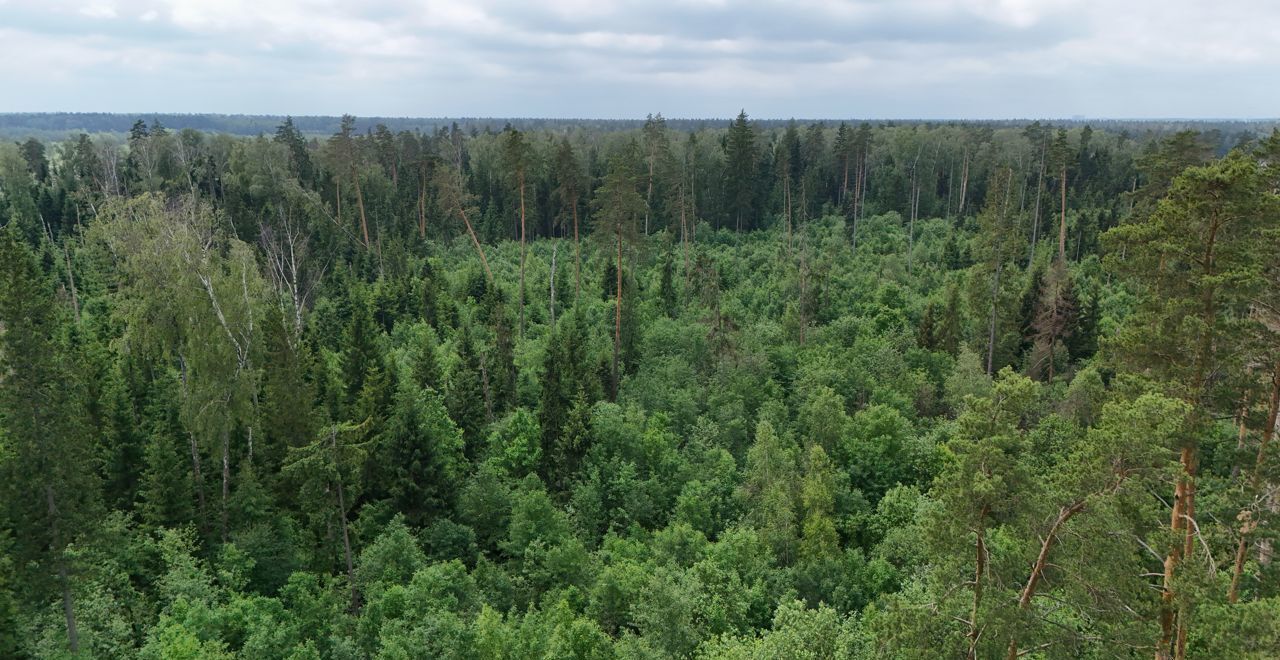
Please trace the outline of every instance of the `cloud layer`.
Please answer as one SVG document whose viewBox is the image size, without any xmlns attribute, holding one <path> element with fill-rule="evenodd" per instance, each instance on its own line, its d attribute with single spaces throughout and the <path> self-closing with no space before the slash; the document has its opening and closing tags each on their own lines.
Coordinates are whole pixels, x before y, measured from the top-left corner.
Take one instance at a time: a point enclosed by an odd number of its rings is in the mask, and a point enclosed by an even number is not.
<svg viewBox="0 0 1280 660">
<path fill-rule="evenodd" d="M 725 117 L 744 107 L 754 116 L 943 118 L 1104 116 L 1113 117 L 1271 117 L 1280 115 L 1280 87 L 1273 82 L 1280 59 L 1280 7 L 1258 0 L 1133 0 L 1123 3 L 1099 0 L 685 0 L 670 2 L 627 0 L 365 0 L 0 0 L 0 111 L 142 111 L 430 116 L 532 116 L 634 118 L 656 110 L 673 117 Z"/>
</svg>

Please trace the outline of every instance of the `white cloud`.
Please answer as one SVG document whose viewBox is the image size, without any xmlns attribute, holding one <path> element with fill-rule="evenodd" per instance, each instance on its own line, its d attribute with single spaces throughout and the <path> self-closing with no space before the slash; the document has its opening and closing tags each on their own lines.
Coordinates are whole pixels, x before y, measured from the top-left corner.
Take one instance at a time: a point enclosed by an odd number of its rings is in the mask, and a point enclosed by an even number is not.
<svg viewBox="0 0 1280 660">
<path fill-rule="evenodd" d="M 84 6 L 79 10 L 82 15 L 92 18 L 109 19 L 117 17 L 117 12 L 115 8 L 111 3 L 103 2 L 94 2 Z"/>
<path fill-rule="evenodd" d="M 1274 115 L 1280 108 L 1280 94 L 1264 83 L 1280 60 L 1280 9 L 1260 0 L 1134 0 L 1124 3 L 1096 0 L 548 0 L 537 5 L 519 0 L 0 0 L 0 84 L 21 91 L 0 100 L 1 110 L 149 110 L 304 113 L 633 116 L 660 109 L 669 116 L 730 115 L 741 106 L 760 116 L 855 116 Z"/>
</svg>

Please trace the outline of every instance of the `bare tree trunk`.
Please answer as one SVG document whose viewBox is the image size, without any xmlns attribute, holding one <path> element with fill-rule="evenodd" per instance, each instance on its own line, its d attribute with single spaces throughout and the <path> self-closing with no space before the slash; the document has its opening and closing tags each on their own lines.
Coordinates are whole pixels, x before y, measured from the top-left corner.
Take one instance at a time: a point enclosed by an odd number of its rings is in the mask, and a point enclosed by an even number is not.
<svg viewBox="0 0 1280 660">
<path fill-rule="evenodd" d="M 865 157 L 860 152 L 855 169 L 855 180 L 853 194 L 852 207 L 850 211 L 851 219 L 851 249 L 856 251 L 857 243 L 857 230 L 861 212 L 862 196 L 864 181 Z"/>
<path fill-rule="evenodd" d="M 354 576 L 353 557 L 349 533 L 349 526 L 341 474 L 335 479 L 337 500 L 346 568 L 350 591 L 350 608 L 353 613 L 359 609 L 360 597 Z M 331 450 L 334 454 L 336 466 L 337 452 L 336 439 L 337 429 L 335 425 L 331 430 Z"/>
<path fill-rule="evenodd" d="M 913 171 L 912 196 L 910 207 L 908 239 L 908 248 L 906 258 L 907 273 L 911 273 L 912 265 L 914 241 L 914 223 L 917 217 L 920 191 L 920 185 L 917 173 Z"/>
<path fill-rule="evenodd" d="M 363 201 L 361 189 L 358 175 L 353 171 L 353 180 L 356 193 L 360 217 L 361 226 L 365 247 L 369 248 L 371 244 L 367 222 L 365 208 Z"/>
<path fill-rule="evenodd" d="M 1066 218 L 1066 203 L 1067 181 L 1067 173 L 1064 166 L 1060 176 L 1061 205 L 1060 214 L 1060 221 L 1058 241 L 1058 256 L 1065 264 Z"/>
<path fill-rule="evenodd" d="M 1169 642 L 1176 620 L 1176 641 L 1173 647 L 1173 657 L 1179 660 L 1185 658 L 1186 640 L 1188 631 L 1187 604 L 1179 604 L 1175 621 L 1173 581 L 1176 565 L 1192 554 L 1195 529 L 1195 481 L 1198 461 L 1197 446 L 1193 440 L 1182 447 L 1180 454 L 1181 473 L 1176 487 L 1172 531 L 1184 533 L 1183 547 L 1174 546 L 1166 556 L 1162 597 L 1161 637 L 1157 649 L 1157 657 L 1167 657 Z M 1202 388 L 1208 368 L 1214 339 L 1210 332 L 1201 332 L 1199 346 L 1191 382 Z M 1215 257 L 1216 237 L 1223 224 L 1216 217 L 1210 226 L 1203 255 L 1199 261 L 1203 275 L 1211 278 L 1216 276 Z M 1210 320 L 1216 315 L 1217 308 L 1212 287 L 1203 293 L 1199 319 Z M 1203 415 L 1196 396 L 1189 400 L 1198 419 Z"/>
<path fill-rule="evenodd" d="M 57 509 L 52 485 L 45 484 L 45 491 L 47 511 L 50 519 L 50 530 L 53 543 L 51 550 L 57 554 L 57 562 L 59 579 L 61 584 L 63 608 L 70 651 L 74 655 L 78 655 L 79 649 L 78 629 L 74 609 L 74 603 L 65 556 L 59 532 Z"/>
<path fill-rule="evenodd" d="M 966 204 L 967 190 L 967 186 L 969 179 L 969 155 L 967 147 L 964 152 L 962 165 L 960 194 L 957 215 L 963 215 Z"/>
<path fill-rule="evenodd" d="M 683 256 L 685 288 L 686 296 L 688 292 L 690 281 L 688 241 L 688 232 L 686 210 L 686 204 L 684 186 L 682 181 L 681 187 L 680 208 L 681 236 L 681 241 Z"/>
<path fill-rule="evenodd" d="M 967 656 L 967 660 L 974 660 L 978 658 L 977 647 L 981 634 L 978 618 L 983 594 L 983 580 L 986 570 L 986 551 L 984 535 L 985 531 L 983 523 L 988 512 L 988 508 L 984 506 L 979 515 L 979 522 L 976 532 L 975 555 L 975 569 L 973 585 L 973 595 L 968 635 L 969 645 Z"/>
<path fill-rule="evenodd" d="M 208 531 L 208 525 L 201 467 L 198 445 L 194 433 L 188 433 L 192 461 L 194 486 L 196 491 L 198 508 L 202 531 Z M 180 352 L 178 358 L 180 370 L 180 385 L 183 391 L 183 396 L 186 396 L 187 372 L 185 359 Z"/>
<path fill-rule="evenodd" d="M 574 238 L 575 260 L 575 305 L 580 301 L 581 279 L 580 267 L 581 261 L 579 231 L 579 220 L 576 196 L 573 201 L 573 224 Z"/>
<path fill-rule="evenodd" d="M 425 216 L 425 181 L 420 183 L 420 188 L 418 200 L 418 226 L 420 239 L 425 239 L 426 235 L 425 234 L 426 223 Z"/>
<path fill-rule="evenodd" d="M 1041 197 L 1043 190 L 1043 181 L 1045 170 L 1045 163 L 1044 148 L 1042 147 L 1041 161 L 1037 181 L 1036 188 L 1035 207 L 1033 211 L 1033 217 L 1031 237 L 1028 260 L 1028 267 L 1033 260 L 1035 249 L 1038 239 L 1038 231 L 1040 223 Z"/>
<path fill-rule="evenodd" d="M 193 476 L 202 528 L 207 531 L 208 524 L 199 453 L 195 435 L 189 433 L 191 454 L 193 467 Z"/>
<path fill-rule="evenodd" d="M 696 238 L 696 168 L 690 167 L 689 177 L 690 181 L 689 194 L 690 210 L 689 208 L 690 220 L 693 226 L 694 232 L 690 234 Z"/>
<path fill-rule="evenodd" d="M 1196 474 L 1198 467 L 1198 457 L 1193 449 L 1190 456 L 1189 463 L 1184 464 L 1187 479 L 1186 494 L 1186 503 L 1184 507 L 1184 543 L 1181 555 L 1184 561 L 1193 555 L 1196 527 L 1194 523 L 1195 515 Z M 1186 647 L 1189 628 L 1187 608 L 1183 606 L 1179 610 L 1177 617 L 1177 633 L 1174 656 L 1176 660 L 1184 660 L 1186 656 Z"/>
<path fill-rule="evenodd" d="M 620 376 L 619 370 L 622 294 L 622 244 L 621 223 L 616 224 L 616 274 L 615 329 L 614 335 L 612 399 L 616 400 L 619 388 Z"/>
<path fill-rule="evenodd" d="M 807 313 L 808 287 L 807 246 L 807 241 L 802 241 L 800 256 L 800 292 L 798 309 L 799 325 L 799 343 L 802 347 L 806 342 L 806 333 L 808 321 Z"/>
<path fill-rule="evenodd" d="M 1018 176 L 1020 184 L 1019 187 L 1019 214 L 1025 213 L 1026 191 L 1027 185 L 1026 176 L 1022 169 L 1022 160 L 1020 155 L 1018 158 Z"/>
<path fill-rule="evenodd" d="M 784 176 L 784 217 L 786 229 L 787 245 L 788 251 L 790 250 L 792 241 L 791 220 L 790 182 L 790 176 Z"/>
<path fill-rule="evenodd" d="M 986 372 L 988 376 L 993 374 L 994 355 L 996 334 L 997 309 L 999 294 L 1001 273 L 1003 262 L 998 260 L 993 279 L 992 292 L 992 299 L 989 319 L 988 338 L 988 345 L 986 365 Z"/>
<path fill-rule="evenodd" d="M 648 176 L 644 222 L 644 232 L 645 236 L 649 236 L 650 224 L 650 214 L 652 206 L 653 183 L 656 155 L 650 154 L 648 165 Z"/>
<path fill-rule="evenodd" d="M 520 256 L 519 305 L 519 335 L 523 340 L 525 324 L 525 278 L 526 256 L 526 216 L 524 174 L 523 168 L 518 172 L 520 204 Z"/>
<path fill-rule="evenodd" d="M 464 209 L 460 205 L 456 208 L 462 218 L 479 256 L 488 281 L 491 286 L 494 282 L 493 277 L 483 248 L 477 237 Z"/>
<path fill-rule="evenodd" d="M 1082 499 L 1062 509 L 1042 541 L 1040 550 L 1034 563 L 1029 577 L 1020 594 L 1018 605 L 1021 610 L 1028 609 L 1048 564 L 1047 560 L 1050 552 L 1055 544 L 1062 527 L 1075 515 L 1084 509 L 1086 501 Z M 1011 637 L 1008 649 L 1007 660 L 1016 660 L 1018 656 L 1018 645 L 1016 637 Z"/>
<path fill-rule="evenodd" d="M 847 198 L 849 177 L 849 156 L 846 152 L 843 156 L 843 169 L 842 182 L 839 201 L 842 206 L 845 203 Z"/>
<path fill-rule="evenodd" d="M 801 216 L 802 222 L 807 222 L 809 218 L 809 208 L 807 195 L 808 191 L 808 182 L 807 178 L 802 178 L 801 183 L 801 206 L 802 214 Z"/>
<path fill-rule="evenodd" d="M 556 324 L 556 274 L 558 247 L 559 243 L 557 241 L 553 246 L 553 252 L 551 261 L 550 274 L 550 324 L 553 329 Z"/>
<path fill-rule="evenodd" d="M 955 192 L 954 188 L 955 174 L 954 160 L 949 162 L 949 169 L 947 191 L 946 218 L 949 220 L 951 216 L 953 196 Z"/>
<path fill-rule="evenodd" d="M 865 200 L 869 183 L 869 167 L 866 162 L 867 155 L 864 151 L 864 163 L 862 169 L 862 178 L 863 176 L 862 190 L 859 201 L 859 218 L 861 219 L 865 214 Z"/>
<path fill-rule="evenodd" d="M 74 316 L 77 325 L 81 322 L 81 316 L 77 288 L 71 261 L 69 255 L 69 251 L 63 248 L 63 252 L 67 270 Z"/>
<path fill-rule="evenodd" d="M 229 462 L 229 434 L 225 429 L 222 433 L 222 480 L 221 503 L 221 536 L 224 543 L 228 541 L 228 510 L 230 471 Z"/>
<path fill-rule="evenodd" d="M 859 219 L 860 207 L 860 199 L 862 188 L 864 160 L 859 152 L 855 166 L 855 172 L 851 213 L 855 223 Z"/>
<path fill-rule="evenodd" d="M 1164 567 L 1162 593 L 1162 609 L 1160 617 L 1161 635 L 1156 648 L 1155 657 L 1159 660 L 1168 660 L 1171 656 L 1175 631 L 1175 618 L 1173 585 L 1175 568 L 1182 558 L 1182 544 L 1175 544 L 1169 551 L 1164 560 Z M 1175 489 L 1173 508 L 1171 516 L 1171 529 L 1176 533 L 1184 530 L 1187 520 L 1185 513 L 1188 499 L 1188 471 L 1191 460 L 1191 449 L 1188 445 L 1181 450 L 1180 461 L 1183 467 L 1183 474 L 1179 476 Z"/>
<path fill-rule="evenodd" d="M 1250 490 L 1257 490 L 1268 446 L 1274 436 L 1278 415 L 1280 415 L 1280 362 L 1276 363 L 1272 378 L 1272 390 L 1267 415 L 1255 461 L 1254 468 L 1249 480 Z M 1228 602 L 1235 604 L 1238 600 L 1238 589 L 1248 551 L 1249 535 L 1257 528 L 1257 523 L 1245 509 L 1238 517 L 1242 524 L 1233 566 L 1232 578 L 1228 594 Z M 1244 424 L 1242 415 L 1241 427 L 1243 432 Z"/>
<path fill-rule="evenodd" d="M 493 418 L 493 403 L 488 374 L 487 365 L 487 361 L 483 352 L 481 352 L 479 362 L 481 377 L 482 391 L 486 412 L 486 421 L 492 422 Z"/>
</svg>

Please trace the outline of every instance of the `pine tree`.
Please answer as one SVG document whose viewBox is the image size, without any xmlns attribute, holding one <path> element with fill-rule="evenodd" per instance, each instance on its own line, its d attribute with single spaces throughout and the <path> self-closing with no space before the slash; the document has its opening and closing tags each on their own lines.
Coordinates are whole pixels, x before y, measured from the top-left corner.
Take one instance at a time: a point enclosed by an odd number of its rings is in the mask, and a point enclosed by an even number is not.
<svg viewBox="0 0 1280 660">
<path fill-rule="evenodd" d="M 609 170 L 602 185 L 596 190 L 595 201 L 597 228 L 595 234 L 598 240 L 610 247 L 614 253 L 614 283 L 615 311 L 612 388 L 612 396 L 616 398 L 621 376 L 620 354 L 622 349 L 623 291 L 623 249 L 638 240 L 636 223 L 645 210 L 644 199 L 637 190 L 637 177 L 632 165 L 632 160 L 624 154 L 616 157 L 611 161 Z"/>
<path fill-rule="evenodd" d="M 1036 384 L 1006 369 L 1002 371 L 990 397 L 970 398 L 958 419 L 955 435 L 947 445 L 954 457 L 934 483 L 939 508 L 930 511 L 930 540 L 937 556 L 948 557 L 945 572 L 956 576 L 967 561 L 959 559 L 967 554 L 972 560 L 968 573 L 971 578 L 963 585 L 972 591 L 966 619 L 967 658 L 984 657 L 980 650 L 990 605 L 983 599 L 990 580 L 991 551 L 989 547 L 994 531 L 1015 517 L 1020 512 L 1014 496 L 1031 477 L 1024 455 L 1028 448 L 1025 419 L 1036 408 L 1040 393 Z"/>
<path fill-rule="evenodd" d="M 433 183 L 439 205 L 450 215 L 456 214 L 462 220 L 479 258 L 487 281 L 491 287 L 495 283 L 484 248 L 480 242 L 470 218 L 477 216 L 477 210 L 474 204 L 474 197 L 465 186 L 461 137 L 459 133 L 456 137 L 456 159 L 452 166 L 437 168 Z"/>
<path fill-rule="evenodd" d="M 1230 418 L 1235 411 L 1248 357 L 1246 337 L 1253 333 L 1257 320 L 1246 312 L 1266 285 L 1261 269 L 1280 258 L 1275 238 L 1259 238 L 1274 234 L 1280 210 L 1275 193 L 1266 188 L 1256 159 L 1235 151 L 1222 160 L 1203 167 L 1189 168 L 1174 180 L 1169 193 L 1150 215 L 1111 230 L 1106 237 L 1111 245 L 1109 264 L 1128 277 L 1141 293 L 1140 303 L 1118 334 L 1116 346 L 1123 365 L 1156 376 L 1165 383 L 1169 394 L 1186 402 L 1190 408 L 1189 432 L 1179 451 L 1182 474 L 1176 483 L 1170 529 L 1177 538 L 1165 556 L 1161 629 L 1157 650 L 1159 657 L 1185 657 L 1190 601 L 1177 593 L 1178 572 L 1196 549 L 1195 501 L 1199 446 L 1198 439 L 1217 414 Z"/>
<path fill-rule="evenodd" d="M 1050 147 L 1050 158 L 1060 187 L 1060 203 L 1059 207 L 1060 215 L 1057 258 L 1063 262 L 1066 258 L 1066 248 L 1067 224 L 1066 219 L 1068 171 L 1073 159 L 1074 154 L 1070 147 L 1065 129 L 1059 129 Z"/>
<path fill-rule="evenodd" d="M 358 207 L 362 244 L 367 250 L 372 247 L 369 228 L 361 185 L 361 155 L 356 141 L 354 124 L 355 118 L 350 115 L 343 115 L 339 131 L 329 139 L 329 146 L 332 153 L 334 174 L 333 178 L 336 188 L 335 196 L 336 216 L 340 225 L 342 221 L 342 185 L 345 180 L 354 188 Z"/>
</svg>

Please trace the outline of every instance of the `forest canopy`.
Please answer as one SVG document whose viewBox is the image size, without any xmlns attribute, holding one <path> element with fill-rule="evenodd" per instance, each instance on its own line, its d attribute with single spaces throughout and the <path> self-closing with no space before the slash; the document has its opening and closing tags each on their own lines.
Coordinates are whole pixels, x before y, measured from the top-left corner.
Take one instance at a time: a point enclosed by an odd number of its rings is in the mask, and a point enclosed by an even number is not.
<svg viewBox="0 0 1280 660">
<path fill-rule="evenodd" d="M 1280 134 L 1249 124 L 757 122 L 743 112 L 731 121 L 532 121 L 412 124 L 352 118 L 225 119 L 177 128 L 159 118 L 137 119 L 122 133 L 110 117 L 28 116 L 0 153 L 0 657 L 31 658 L 1113 658 L 1271 658 L 1280 655 L 1280 567 L 1274 560 L 1280 472 L 1273 440 L 1280 408 Z"/>
</svg>

